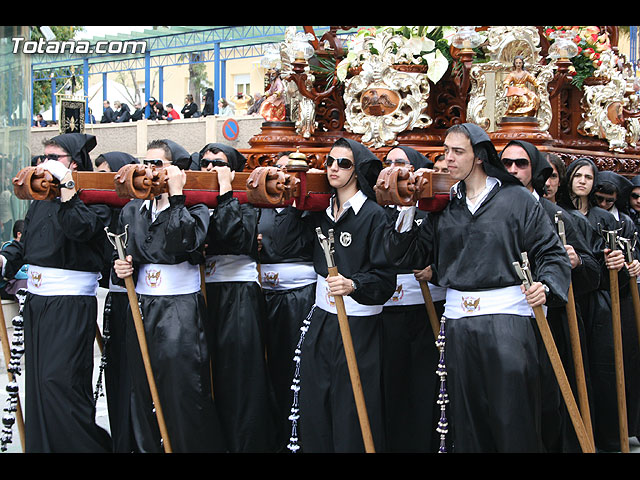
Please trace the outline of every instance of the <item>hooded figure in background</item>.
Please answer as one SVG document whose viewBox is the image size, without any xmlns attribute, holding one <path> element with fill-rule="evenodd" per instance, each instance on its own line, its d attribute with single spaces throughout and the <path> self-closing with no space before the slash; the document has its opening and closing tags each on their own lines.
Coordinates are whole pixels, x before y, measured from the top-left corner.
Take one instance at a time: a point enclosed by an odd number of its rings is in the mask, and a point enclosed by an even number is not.
<svg viewBox="0 0 640 480">
<path fill-rule="evenodd" d="M 555 226 L 557 218 L 563 222 L 566 242 L 565 246 L 571 263 L 571 277 L 575 296 L 582 297 L 589 294 L 598 288 L 600 277 L 600 266 L 591 251 L 590 245 L 582 232 L 590 227 L 586 219 L 575 216 L 545 198 L 546 181 L 553 171 L 553 167 L 534 144 L 524 141 L 515 140 L 508 143 L 501 152 L 500 157 L 507 170 L 519 179 L 538 201 Z M 557 382 L 553 373 L 544 376 L 548 386 L 543 404 L 545 409 L 544 418 L 544 432 L 546 449 L 550 452 L 579 452 L 580 448 L 571 422 L 557 386 Z M 574 392 L 577 391 L 570 335 L 565 305 L 547 305 L 547 319 Z M 585 340 L 584 324 L 577 308 L 578 329 L 583 344 Z M 587 364 L 586 344 L 581 348 L 583 356 L 583 364 Z M 586 371 L 587 382 L 589 377 Z"/>
<path fill-rule="evenodd" d="M 636 175 L 628 181 L 630 182 L 621 194 L 620 202 L 620 208 L 623 212 L 627 213 L 634 222 L 636 229 L 640 231 L 640 175 Z"/>
<path fill-rule="evenodd" d="M 587 218 L 591 228 L 591 250 L 601 266 L 600 283 L 598 289 L 591 294 L 580 298 L 576 297 L 576 303 L 580 309 L 585 327 L 588 362 L 585 366 L 590 376 L 593 426 L 596 448 L 606 451 L 620 451 L 617 415 L 617 401 L 613 344 L 612 320 L 609 275 L 606 262 L 605 244 L 599 230 L 617 230 L 619 225 L 614 215 L 598 206 L 595 193 L 600 174 L 594 162 L 587 158 L 581 158 L 572 162 L 567 169 L 565 181 L 558 189 L 558 204 L 575 216 Z M 618 274 L 618 282 L 620 291 L 627 288 L 629 280 L 628 269 L 622 268 Z"/>
<path fill-rule="evenodd" d="M 110 219 L 110 209 L 104 205 L 86 205 L 79 197 L 73 185 L 62 188 L 60 198 L 31 202 L 25 218 L 24 232 L 20 242 L 13 242 L 2 252 L 4 273 L 7 278 L 12 278 L 24 264 L 29 264 L 28 287 L 23 313 L 26 376 L 26 452 L 74 453 L 111 451 L 110 434 L 95 424 L 95 408 L 92 388 L 93 348 L 96 332 L 98 280 L 104 265 L 104 229 Z M 71 133 L 58 136 L 44 143 L 45 161 L 40 165 L 66 184 L 72 170 L 92 170 L 89 151 L 97 144 L 93 135 Z"/>
<path fill-rule="evenodd" d="M 207 325 L 212 354 L 213 379 L 217 405 L 230 452 L 239 453 L 276 452 L 276 429 L 275 402 L 265 360 L 265 324 L 264 301 L 259 281 L 258 262 L 258 208 L 246 203 L 241 204 L 233 195 L 231 184 L 234 172 L 242 172 L 246 158 L 236 150 L 225 145 L 213 143 L 206 146 L 200 151 L 200 169 L 210 171 L 216 171 L 221 189 L 216 208 L 210 211 L 210 221 L 205 248 L 204 278 L 207 298 Z M 224 182 L 228 182 L 229 190 L 222 192 Z"/>
<path fill-rule="evenodd" d="M 385 430 L 383 420 L 382 370 L 380 344 L 381 315 L 384 303 L 392 296 L 396 285 L 395 271 L 389 267 L 380 245 L 388 216 L 375 199 L 374 187 L 383 164 L 364 144 L 348 139 L 339 139 L 332 147 L 326 160 L 327 178 L 334 193 L 326 210 L 304 215 L 300 210 L 290 209 L 280 225 L 281 230 L 292 234 L 275 236 L 275 250 L 285 253 L 291 248 L 286 239 L 312 235 L 314 239 L 313 264 L 316 275 L 315 307 L 304 322 L 298 348 L 300 352 L 296 358 L 299 374 L 294 377 L 294 390 L 299 386 L 298 397 L 293 397 L 292 441 L 288 448 L 293 451 L 300 449 L 305 452 L 364 452 L 364 446 L 337 317 L 334 296 L 339 295 L 343 297 L 350 327 L 367 410 L 376 451 L 385 452 Z M 339 274 L 329 278 L 325 252 L 317 239 L 316 228 L 327 238 L 333 229 L 334 239 L 334 258 Z M 300 433 L 301 446 L 296 442 Z"/>
<path fill-rule="evenodd" d="M 630 288 L 638 288 L 636 269 L 632 270 L 633 264 L 629 269 L 629 273 L 634 272 L 635 280 L 631 279 L 626 286 L 619 288 L 622 337 L 622 346 L 624 362 L 624 372 L 630 372 L 625 375 L 625 382 L 628 428 L 628 436 L 632 437 L 640 435 L 640 376 L 629 373 L 633 372 L 640 372 L 640 345 L 634 308 Z M 595 187 L 595 194 L 596 200 L 601 207 L 607 210 L 615 216 L 621 229 L 619 236 L 636 242 L 637 231 L 635 223 L 630 216 L 625 213 L 630 191 L 634 188 L 634 184 L 629 180 L 616 172 L 606 171 L 600 171 L 598 175 L 598 182 Z M 639 251 L 637 244 L 633 252 L 635 265 L 638 263 Z"/>
<path fill-rule="evenodd" d="M 438 451 L 438 436 L 436 429 L 441 410 L 436 402 L 438 394 L 439 378 L 433 373 L 437 370 L 438 353 L 419 281 L 428 281 L 423 271 L 433 272 L 432 266 L 416 265 L 411 269 L 398 269 L 396 290 L 393 295 L 384 305 L 382 316 L 382 357 L 386 439 L 388 452 L 434 453 Z M 393 167 L 413 167 L 414 172 L 424 168 L 432 168 L 433 163 L 418 151 L 410 147 L 400 146 L 390 149 L 383 162 Z M 443 312 L 445 291 L 429 281 L 428 285 L 437 314 Z M 402 207 L 386 206 L 385 210 L 391 222 L 395 222 Z M 414 221 L 420 224 L 429 213 L 418 210 Z M 411 394 L 399 394 L 399 392 L 411 392 Z"/>
<path fill-rule="evenodd" d="M 408 207 L 401 212 L 395 225 L 385 233 L 383 246 L 390 263 L 405 268 L 433 264 L 439 285 L 447 289 L 444 315 L 446 342 L 446 386 L 450 402 L 447 416 L 454 452 L 542 452 L 546 450 L 542 433 L 544 382 L 551 365 L 538 333 L 532 308 L 553 302 L 566 303 L 570 276 L 570 262 L 553 225 L 539 203 L 504 166 L 486 132 L 475 124 L 462 124 L 451 127 L 445 136 L 444 149 L 450 175 L 459 182 L 452 186 L 448 205 L 442 211 L 429 214 L 418 226 L 414 220 L 416 207 Z M 522 252 L 527 252 L 534 282 L 525 293 L 513 264 L 522 262 Z"/>
<path fill-rule="evenodd" d="M 113 264 L 114 247 L 105 235 L 105 265 L 99 285 L 109 290 L 105 300 L 103 315 L 103 326 L 102 330 L 104 339 L 103 356 L 105 363 L 104 375 L 111 436 L 115 453 L 126 453 L 134 451 L 132 440 L 130 398 L 131 384 L 129 376 L 129 363 L 127 359 L 125 331 L 126 333 L 127 309 L 129 305 L 126 289 L 119 285 L 115 285 L 111 280 L 111 271 Z M 105 153 L 98 156 L 95 161 L 96 170 L 106 172 L 118 172 L 124 165 L 140 163 L 137 158 L 125 152 L 114 151 Z M 109 225 L 109 232 L 116 232 L 121 208 L 111 207 L 111 221 Z"/>
</svg>

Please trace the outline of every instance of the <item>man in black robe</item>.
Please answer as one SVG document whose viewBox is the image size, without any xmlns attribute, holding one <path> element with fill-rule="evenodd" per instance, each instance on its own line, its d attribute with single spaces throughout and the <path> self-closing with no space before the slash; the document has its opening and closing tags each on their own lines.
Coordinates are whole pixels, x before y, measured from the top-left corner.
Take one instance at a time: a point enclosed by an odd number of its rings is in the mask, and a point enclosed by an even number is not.
<svg viewBox="0 0 640 480">
<path fill-rule="evenodd" d="M 313 306 L 315 298 L 316 274 L 313 265 L 313 254 L 314 244 L 317 240 L 311 231 L 304 236 L 296 237 L 281 227 L 282 221 L 286 218 L 287 210 L 295 207 L 289 206 L 284 208 L 261 208 L 258 221 L 259 241 L 260 278 L 265 304 L 265 324 L 267 363 L 277 405 L 278 451 L 285 450 L 290 434 L 290 423 L 288 419 L 293 397 L 291 389 L 291 381 L 294 375 L 294 362 L 292 362 L 302 323 Z M 291 246 L 285 255 L 280 255 L 274 248 L 275 236 L 287 236 L 284 242 Z M 285 151 L 275 163 L 280 168 L 285 168 L 289 159 Z"/>
<path fill-rule="evenodd" d="M 149 144 L 144 162 L 166 169 L 168 192 L 149 200 L 131 200 L 123 207 L 120 215 L 118 232 L 123 232 L 128 225 L 126 260 L 115 259 L 114 273 L 120 280 L 132 274 L 139 300 L 151 365 L 172 448 L 175 453 L 220 452 L 227 451 L 212 393 L 210 365 L 210 351 L 206 336 L 204 299 L 201 290 L 199 265 L 204 261 L 202 251 L 209 222 L 208 208 L 203 203 L 186 207 L 183 191 L 190 157 L 184 148 L 169 140 L 156 140 Z M 163 452 L 158 423 L 130 308 L 127 320 L 127 355 L 132 385 L 131 406 L 136 452 Z"/>
<path fill-rule="evenodd" d="M 515 140 L 508 143 L 502 151 L 500 157 L 508 171 L 517 178 L 534 196 L 554 223 L 558 214 L 563 223 L 567 242 L 564 246 L 568 254 L 571 265 L 571 278 L 574 295 L 581 297 L 597 289 L 600 279 L 600 266 L 591 252 L 591 248 L 580 228 L 575 225 L 581 220 L 545 198 L 546 184 L 554 169 L 541 153 L 536 146 L 526 141 Z M 545 441 L 547 450 L 551 452 L 580 451 L 575 432 L 553 377 L 546 377 L 552 381 L 547 399 L 544 403 L 545 409 Z M 573 359 L 571 348 L 571 341 L 565 305 L 547 307 L 547 318 L 566 372 L 573 387 L 573 392 L 577 392 Z M 584 325 L 578 310 L 576 313 L 584 363 L 587 359 L 586 354 Z"/>
<path fill-rule="evenodd" d="M 419 227 L 413 225 L 415 207 L 408 207 L 400 214 L 395 228 L 387 228 L 384 245 L 389 261 L 402 266 L 434 263 L 440 285 L 448 288 L 444 316 L 446 320 L 446 341 L 445 356 L 455 452 L 543 452 L 545 447 L 541 433 L 542 422 L 543 376 L 549 371 L 548 358 L 541 344 L 531 308 L 550 302 L 566 303 L 570 276 L 570 262 L 550 220 L 533 196 L 504 168 L 486 132 L 474 124 L 463 124 L 449 128 L 445 138 L 444 149 L 450 175 L 459 182 L 452 187 L 449 205 L 442 211 L 428 216 Z M 521 261 L 521 252 L 527 252 L 535 281 L 525 293 L 512 263 Z"/>
<path fill-rule="evenodd" d="M 384 305 L 382 316 L 382 354 L 386 441 L 388 452 L 438 452 L 438 436 L 436 431 L 440 410 L 437 400 L 440 380 L 436 373 L 438 360 L 438 353 L 419 280 L 427 265 L 416 265 L 409 269 L 398 269 L 397 274 L 397 285 L 394 294 Z M 414 171 L 432 167 L 433 163 L 415 149 L 403 145 L 390 149 L 385 158 L 385 165 L 396 167 L 413 167 Z M 434 303 L 444 303 L 443 290 L 439 286 L 427 283 Z M 394 223 L 400 210 L 395 206 L 389 206 L 384 209 Z M 427 212 L 417 211 L 415 221 L 418 225 L 425 219 Z"/>
<path fill-rule="evenodd" d="M 241 204 L 233 195 L 231 184 L 234 172 L 243 170 L 246 160 L 242 154 L 233 148 L 219 143 L 207 144 L 200 152 L 202 170 L 217 171 L 220 186 L 217 207 L 212 211 L 206 241 L 205 280 L 207 300 L 208 327 L 211 331 L 214 389 L 217 403 L 230 451 L 236 453 L 275 452 L 275 402 L 266 366 L 264 333 L 265 325 L 264 300 L 260 286 L 258 271 L 258 209 L 247 203 Z"/>
<path fill-rule="evenodd" d="M 96 145 L 96 136 L 77 133 L 61 134 L 44 143 L 44 161 L 40 166 L 48 170 L 62 185 L 60 197 L 53 200 L 37 200 L 32 202 L 26 215 L 24 232 L 20 242 L 12 242 L 2 253 L 3 274 L 10 279 L 25 264 L 29 264 L 28 292 L 24 306 L 25 368 L 25 392 L 26 452 L 52 453 L 111 452 L 111 442 L 108 433 L 96 425 L 92 385 L 93 363 L 93 345 L 96 333 L 98 281 L 104 260 L 104 227 L 108 224 L 110 211 L 105 205 L 85 205 L 78 196 L 70 174 L 74 170 L 92 171 L 89 153 Z"/>
<path fill-rule="evenodd" d="M 364 446 L 333 296 L 340 295 L 344 300 L 367 411 L 376 451 L 385 451 L 381 374 L 380 329 L 382 306 L 393 294 L 396 285 L 395 271 L 388 266 L 381 247 L 382 236 L 387 220 L 385 210 L 376 203 L 373 187 L 382 168 L 382 162 L 364 145 L 349 139 L 339 139 L 332 147 L 327 158 L 327 179 L 334 193 L 327 210 L 303 217 L 301 210 L 290 210 L 281 227 L 285 231 L 302 234 L 306 231 L 316 234 L 316 228 L 320 228 L 324 236 L 328 236 L 330 228 L 334 230 L 335 245 L 334 258 L 339 274 L 335 276 L 328 276 L 327 260 L 319 241 L 314 242 L 313 264 L 317 275 L 315 307 L 303 326 L 297 360 L 300 376 L 294 378 L 294 387 L 299 403 L 299 410 L 294 400 L 292 418 L 304 452 L 364 452 Z M 294 434 L 289 447 L 293 452 L 298 450 L 297 439 Z M 278 248 L 285 250 L 288 246 L 281 243 Z"/>
<path fill-rule="evenodd" d="M 131 386 L 126 348 L 126 334 L 127 310 L 129 305 L 127 292 L 123 286 L 114 284 L 111 278 L 111 271 L 113 264 L 114 247 L 105 234 L 105 264 L 100 282 L 101 287 L 108 289 L 103 310 L 103 327 L 102 332 L 104 337 L 103 356 L 106 364 L 104 369 L 106 393 L 110 429 L 114 453 L 126 453 L 134 451 L 135 444 L 132 435 L 130 400 Z M 97 172 L 116 172 L 123 166 L 127 164 L 139 163 L 137 158 L 127 153 L 115 151 L 99 155 L 94 162 Z M 121 207 L 111 207 L 111 219 L 108 227 L 110 232 L 117 232 L 118 224 Z"/>
</svg>

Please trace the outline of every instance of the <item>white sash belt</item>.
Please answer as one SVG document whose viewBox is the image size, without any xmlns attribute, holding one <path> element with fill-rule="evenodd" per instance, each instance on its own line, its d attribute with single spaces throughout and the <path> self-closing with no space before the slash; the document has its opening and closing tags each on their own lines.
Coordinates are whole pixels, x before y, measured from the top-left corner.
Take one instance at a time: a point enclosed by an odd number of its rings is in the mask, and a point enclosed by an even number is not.
<svg viewBox="0 0 640 480">
<path fill-rule="evenodd" d="M 509 314 L 527 316 L 533 316 L 533 311 L 527 302 L 525 296 L 522 292 L 520 286 L 512 286 L 497 289 L 478 291 L 461 291 L 450 288 L 447 289 L 444 317 L 453 319 L 464 317 L 494 314 Z"/>
<path fill-rule="evenodd" d="M 27 288 L 28 292 L 39 295 L 48 296 L 71 295 L 82 295 L 93 296 L 97 294 L 98 284 L 100 277 L 100 273 L 96 272 L 89 272 L 46 267 L 34 265 L 29 265 L 28 270 Z"/>
<path fill-rule="evenodd" d="M 384 305 L 385 307 L 409 305 L 424 304 L 424 299 L 420 285 L 413 273 L 408 274 L 397 274 L 396 289 L 392 296 Z"/>
<path fill-rule="evenodd" d="M 337 310 L 335 306 L 335 302 L 333 297 L 328 295 L 329 288 L 325 278 L 317 274 L 316 293 L 315 302 L 318 307 L 330 313 L 337 314 Z M 368 316 L 382 313 L 383 305 L 375 305 L 373 306 L 360 304 L 354 300 L 349 296 L 343 296 L 346 313 L 351 316 Z"/>
<path fill-rule="evenodd" d="M 168 264 L 141 264 L 138 274 L 138 279 L 136 285 L 136 292 L 145 295 L 152 295 L 156 296 L 190 294 L 200 291 L 200 272 L 198 266 L 185 261 L 179 264 L 172 265 Z"/>
<path fill-rule="evenodd" d="M 272 290 L 286 290 L 305 286 L 315 282 L 317 275 L 311 262 L 290 262 L 292 263 L 260 264 L 261 282 L 263 289 Z"/>
<path fill-rule="evenodd" d="M 259 283 L 259 277 L 257 263 L 250 257 L 246 255 L 216 255 L 212 256 L 207 256 L 205 262 L 205 283 L 218 282 L 247 282 L 254 281 Z"/>
</svg>

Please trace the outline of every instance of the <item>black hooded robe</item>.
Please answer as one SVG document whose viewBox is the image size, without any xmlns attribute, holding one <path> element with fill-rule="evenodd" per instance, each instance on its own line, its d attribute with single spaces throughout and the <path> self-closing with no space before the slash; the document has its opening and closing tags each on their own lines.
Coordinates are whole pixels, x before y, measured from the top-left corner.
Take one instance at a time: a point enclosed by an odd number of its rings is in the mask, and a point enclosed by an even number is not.
<svg viewBox="0 0 640 480">
<path fill-rule="evenodd" d="M 109 222 L 109 207 L 102 205 L 85 205 L 76 194 L 67 203 L 57 199 L 49 201 L 33 201 L 26 213 L 24 231 L 21 242 L 13 242 L 1 253 L 6 259 L 5 274 L 9 279 L 25 264 L 29 264 L 29 289 L 24 306 L 25 374 L 25 417 L 26 439 L 25 452 L 30 453 L 103 453 L 111 451 L 111 440 L 108 433 L 95 423 L 95 409 L 92 387 L 93 363 L 93 346 L 95 339 L 97 315 L 97 299 L 95 294 L 69 292 L 46 295 L 36 293 L 46 282 L 46 273 L 39 277 L 40 267 L 68 270 L 71 275 L 84 273 L 95 274 L 95 288 L 103 263 L 104 228 Z M 70 154 L 80 170 L 91 170 L 89 151 L 96 146 L 95 136 L 75 133 L 58 135 L 54 140 Z"/>
<path fill-rule="evenodd" d="M 126 331 L 127 311 L 129 303 L 125 287 L 114 285 L 111 279 L 111 272 L 113 265 L 114 245 L 105 237 L 105 265 L 103 269 L 100 286 L 109 290 L 105 299 L 103 314 L 104 356 L 106 363 L 104 371 L 106 396 L 108 410 L 110 430 L 114 453 L 127 453 L 133 451 L 135 443 L 132 434 L 130 400 L 131 386 L 129 374 L 126 347 Z M 132 163 L 139 163 L 137 159 L 128 153 L 120 152 L 109 152 L 101 155 L 108 164 L 112 172 L 117 172 L 122 166 Z M 117 232 L 120 208 L 112 207 L 109 231 L 113 233 Z"/>
<path fill-rule="evenodd" d="M 262 246 L 260 250 L 260 275 L 265 304 L 265 328 L 267 363 L 277 405 L 278 442 L 277 451 L 285 450 L 290 434 L 290 424 L 289 417 L 293 396 L 291 389 L 291 380 L 294 375 L 294 367 L 293 358 L 303 321 L 313 306 L 315 297 L 316 279 L 312 264 L 314 243 L 318 240 L 311 235 L 296 237 L 280 226 L 287 212 L 280 209 L 262 208 L 259 216 L 258 229 L 262 237 Z M 289 287 L 283 286 L 278 271 L 279 266 L 298 269 L 303 268 L 313 276 L 299 277 Z M 275 235 L 289 236 L 284 242 L 290 246 L 286 256 L 279 255 L 275 250 L 273 244 Z"/>
<path fill-rule="evenodd" d="M 594 184 L 593 193 L 598 182 L 598 169 L 590 159 L 578 159 L 571 163 L 567 169 L 567 185 L 563 185 L 559 191 L 559 204 L 572 214 L 587 219 L 592 231 L 586 236 L 591 239 L 593 253 L 601 265 L 600 285 L 597 290 L 576 300 L 581 312 L 585 328 L 588 363 L 585 367 L 589 369 L 591 410 L 593 430 L 596 448 L 605 451 L 620 451 L 619 438 L 617 396 L 615 370 L 609 273 L 604 260 L 604 241 L 599 232 L 601 228 L 605 230 L 615 230 L 620 227 L 613 214 L 597 206 L 592 202 L 586 216 L 577 209 L 569 197 L 568 191 L 572 175 L 577 169 L 588 164 L 594 173 Z M 627 271 L 624 267 L 617 276 L 620 290 L 626 287 L 629 277 Z"/>
<path fill-rule="evenodd" d="M 398 270 L 396 292 L 384 305 L 381 325 L 383 382 L 384 396 L 384 411 L 387 452 L 433 453 L 438 451 L 438 436 L 436 429 L 441 408 L 436 404 L 440 380 L 436 373 L 439 353 L 437 349 L 424 301 L 421 297 L 410 301 L 405 298 L 407 287 L 411 286 L 414 292 L 420 287 L 412 272 L 413 269 L 422 269 L 426 265 L 416 265 L 411 269 Z M 415 171 L 421 168 L 429 168 L 433 165 L 419 152 L 409 147 L 399 146 L 406 154 Z M 384 208 L 391 221 L 395 222 L 399 210 L 394 207 Z M 416 212 L 416 222 L 421 223 L 428 212 Z"/>
<path fill-rule="evenodd" d="M 358 142 L 347 140 L 353 153 L 360 195 L 364 195 L 364 201 L 356 213 L 354 207 L 346 208 L 336 222 L 325 211 L 313 213 L 302 218 L 302 213 L 291 209 L 281 228 L 286 231 L 316 234 L 315 230 L 318 226 L 326 237 L 330 229 L 334 229 L 335 245 L 334 260 L 340 274 L 356 283 L 356 290 L 345 303 L 366 406 L 376 451 L 385 451 L 380 340 L 380 327 L 382 306 L 393 294 L 395 287 L 395 272 L 388 266 L 380 245 L 387 218 L 383 208 L 376 203 L 373 187 L 382 167 L 381 163 L 368 149 Z M 299 354 L 299 435 L 302 451 L 314 453 L 364 452 L 364 446 L 337 316 L 328 306 L 332 301 L 321 283 L 328 275 L 327 261 L 318 240 L 314 244 L 313 264 L 318 277 L 315 306 L 304 331 Z M 365 312 L 355 312 L 346 304 L 352 300 L 364 308 Z M 278 235 L 278 241 L 286 240 Z M 278 248 L 287 249 L 281 243 Z"/>
<path fill-rule="evenodd" d="M 257 234 L 258 210 L 250 204 L 241 204 L 233 196 L 233 191 L 219 196 L 217 206 L 211 214 L 206 243 L 206 261 L 205 265 L 208 325 L 211 336 L 214 390 L 222 424 L 226 435 L 229 451 L 235 453 L 270 453 L 276 451 L 275 438 L 276 432 L 275 403 L 265 357 L 265 324 L 264 301 L 257 272 L 258 252 Z M 227 260 L 235 259 L 249 268 L 255 262 L 255 280 L 244 279 L 218 281 L 222 272 L 220 264 Z M 233 148 L 220 144 L 210 144 L 203 148 L 201 155 L 213 145 L 226 153 L 231 170 L 242 171 L 245 161 L 244 157 Z M 227 272 L 233 278 L 234 272 Z"/>
<path fill-rule="evenodd" d="M 527 251 L 534 279 L 548 285 L 550 297 L 565 303 L 570 277 L 569 260 L 548 217 L 535 199 L 502 165 L 486 133 L 474 124 L 464 124 L 473 146 L 484 146 L 490 157 L 482 163 L 486 173 L 499 181 L 473 214 L 467 208 L 464 182 L 453 189 L 450 202 L 443 211 L 428 216 L 426 221 L 402 234 L 392 227 L 385 232 L 384 247 L 390 262 L 405 267 L 435 263 L 440 285 L 447 288 L 447 306 L 450 301 L 458 304 L 470 315 L 446 319 L 446 340 L 445 355 L 454 447 L 455 452 L 541 452 L 545 450 L 541 431 L 543 410 L 544 376 L 551 372 L 549 361 L 532 314 L 494 313 L 482 314 L 483 290 L 520 286 L 522 282 L 518 277 L 512 263 L 521 261 L 521 253 Z M 481 299 L 477 305 L 473 299 L 456 297 L 456 290 Z"/>
</svg>

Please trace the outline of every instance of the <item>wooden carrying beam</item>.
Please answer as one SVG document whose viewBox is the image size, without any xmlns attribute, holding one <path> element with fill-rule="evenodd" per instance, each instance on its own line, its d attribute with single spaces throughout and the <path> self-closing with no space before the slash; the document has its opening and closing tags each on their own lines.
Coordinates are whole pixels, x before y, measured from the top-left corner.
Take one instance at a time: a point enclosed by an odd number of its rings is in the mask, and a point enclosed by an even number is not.
<svg viewBox="0 0 640 480">
<path fill-rule="evenodd" d="M 331 190 L 324 172 L 287 171 L 273 167 L 259 167 L 249 172 L 235 172 L 232 184 L 233 194 L 241 203 L 250 203 L 258 207 L 280 207 L 295 204 L 298 209 L 315 211 L 323 210 L 328 206 Z M 140 164 L 125 165 L 117 172 L 94 172 L 74 171 L 73 178 L 81 199 L 86 203 L 100 203 L 120 207 L 132 199 L 148 199 L 167 191 L 166 177 L 163 169 Z M 425 172 L 419 175 L 405 167 L 387 167 L 381 173 L 375 188 L 378 201 L 381 205 L 417 205 L 420 209 L 428 211 L 440 210 L 446 206 L 452 181 L 448 174 Z M 34 200 L 50 200 L 60 195 L 58 181 L 46 170 L 36 165 L 21 169 L 13 180 L 15 194 L 19 199 Z M 212 208 L 216 208 L 219 189 L 216 171 L 186 171 L 186 183 L 184 189 L 187 205 L 203 203 Z"/>
</svg>

